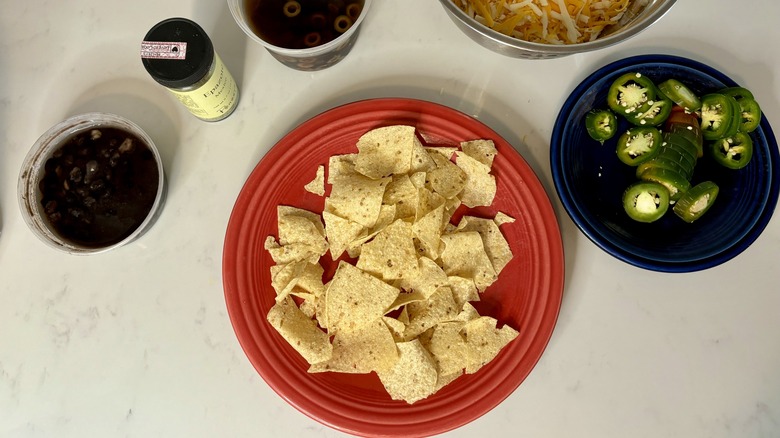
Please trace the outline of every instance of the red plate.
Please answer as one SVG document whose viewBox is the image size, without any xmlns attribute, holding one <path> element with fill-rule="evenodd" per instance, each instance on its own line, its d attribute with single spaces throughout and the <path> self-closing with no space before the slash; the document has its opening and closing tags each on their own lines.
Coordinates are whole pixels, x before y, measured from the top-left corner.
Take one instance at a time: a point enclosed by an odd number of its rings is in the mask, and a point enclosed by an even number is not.
<svg viewBox="0 0 780 438">
<path fill-rule="evenodd" d="M 434 103 L 407 99 L 375 99 L 348 104 L 325 112 L 305 122 L 281 139 L 257 165 L 240 192 L 227 227 L 223 259 L 223 278 L 227 309 L 238 340 L 252 364 L 264 379 L 279 395 L 304 414 L 328 426 L 351 434 L 373 436 L 426 436 L 442 433 L 468 423 L 488 412 L 512 393 L 528 375 L 542 355 L 556 323 L 563 293 L 564 263 L 561 236 L 551 203 L 534 172 L 512 146 L 484 124 L 462 113 Z M 331 155 L 356 152 L 356 140 L 369 129 L 391 124 L 414 124 L 427 144 L 452 145 L 465 140 L 485 138 L 494 140 L 499 152 L 492 169 L 497 179 L 497 195 L 491 208 L 476 209 L 475 214 L 490 217 L 500 210 L 517 219 L 514 223 L 501 226 L 515 256 L 475 306 L 479 311 L 519 330 L 520 336 L 508 345 L 492 362 L 473 375 L 464 375 L 431 397 L 411 405 L 390 399 L 375 374 L 363 375 L 329 373 L 307 374 L 308 365 L 267 322 L 265 316 L 275 300 L 268 268 L 274 263 L 262 246 L 267 235 L 276 235 L 276 206 L 283 204 L 322 212 L 324 199 L 302 189 L 313 177 L 318 165 L 325 164 Z M 327 273 L 332 271 L 331 260 L 324 256 L 322 261 Z"/>
</svg>

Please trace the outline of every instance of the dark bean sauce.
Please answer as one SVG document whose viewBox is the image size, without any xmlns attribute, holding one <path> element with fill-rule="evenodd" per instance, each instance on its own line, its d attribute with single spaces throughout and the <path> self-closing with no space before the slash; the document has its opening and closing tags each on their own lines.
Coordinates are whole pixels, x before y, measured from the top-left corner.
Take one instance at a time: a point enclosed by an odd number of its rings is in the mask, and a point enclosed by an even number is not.
<svg viewBox="0 0 780 438">
<path fill-rule="evenodd" d="M 88 247 L 101 247 L 118 243 L 132 233 L 144 221 L 155 201 L 160 176 L 154 154 L 144 142 L 133 134 L 118 128 L 100 128 L 76 134 L 54 152 L 45 164 L 44 175 L 39 187 L 43 195 L 41 202 L 46 216 L 56 232 L 65 240 Z"/>
<path fill-rule="evenodd" d="M 364 0 L 244 0 L 244 5 L 252 30 L 264 40 L 273 45 L 289 49 L 301 49 L 319 46 L 337 38 L 352 26 L 359 16 L 364 4 Z"/>
</svg>

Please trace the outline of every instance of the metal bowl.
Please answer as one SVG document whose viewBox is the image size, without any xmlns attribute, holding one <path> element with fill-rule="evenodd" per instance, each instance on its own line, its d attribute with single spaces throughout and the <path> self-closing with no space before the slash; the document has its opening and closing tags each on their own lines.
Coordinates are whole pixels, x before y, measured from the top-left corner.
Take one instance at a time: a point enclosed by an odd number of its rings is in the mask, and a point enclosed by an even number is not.
<svg viewBox="0 0 780 438">
<path fill-rule="evenodd" d="M 478 22 L 462 10 L 450 0 L 439 0 L 453 22 L 469 37 L 481 45 L 493 51 L 510 57 L 532 59 L 543 59 L 559 57 L 596 50 L 615 45 L 632 37 L 645 29 L 658 20 L 675 4 L 676 0 L 635 0 L 617 24 L 605 29 L 601 36 L 593 41 L 583 43 L 560 45 L 529 42 L 502 34 Z"/>
</svg>

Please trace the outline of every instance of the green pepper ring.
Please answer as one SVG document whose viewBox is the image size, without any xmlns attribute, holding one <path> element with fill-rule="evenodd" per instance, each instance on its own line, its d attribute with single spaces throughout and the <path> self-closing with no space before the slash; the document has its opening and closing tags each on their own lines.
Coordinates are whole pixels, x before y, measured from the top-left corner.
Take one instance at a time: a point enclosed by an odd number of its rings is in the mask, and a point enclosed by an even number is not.
<svg viewBox="0 0 780 438">
<path fill-rule="evenodd" d="M 711 141 L 733 136 L 739 128 L 739 124 L 735 117 L 740 117 L 739 105 L 735 98 L 728 95 L 717 93 L 711 93 L 702 97 L 702 109 L 701 122 L 703 139 Z"/>
<path fill-rule="evenodd" d="M 624 191 L 623 198 L 623 208 L 630 218 L 638 222 L 649 223 L 653 222 L 661 218 L 665 214 L 669 207 L 670 201 L 669 193 L 666 187 L 656 182 L 640 181 L 631 185 Z"/>
<path fill-rule="evenodd" d="M 748 133 L 753 132 L 759 125 L 761 120 L 762 114 L 759 104 L 754 99 L 746 98 L 738 99 L 741 114 L 740 119 L 740 131 Z"/>
<path fill-rule="evenodd" d="M 658 126 L 665 122 L 670 117 L 674 103 L 666 97 L 660 98 L 660 93 L 653 101 L 649 102 L 641 108 L 636 111 L 626 115 L 626 119 L 633 124 L 639 126 Z"/>
<path fill-rule="evenodd" d="M 687 223 L 691 223 L 698 219 L 706 213 L 714 203 L 719 192 L 719 188 L 713 181 L 704 181 L 691 188 L 676 202 L 673 208 L 673 212 L 680 218 Z"/>
<path fill-rule="evenodd" d="M 662 134 L 656 127 L 649 126 L 647 127 L 633 127 L 624 132 L 618 139 L 616 147 L 616 153 L 621 162 L 630 166 L 636 166 L 652 158 L 657 155 L 660 149 L 662 141 Z M 641 142 L 637 148 L 635 142 Z M 642 152 L 638 154 L 634 154 L 634 152 Z"/>
<path fill-rule="evenodd" d="M 701 107 L 701 99 L 689 88 L 681 82 L 675 79 L 671 78 L 657 85 L 660 92 L 679 106 L 691 112 L 698 111 Z"/>
<path fill-rule="evenodd" d="M 710 143 L 710 151 L 712 156 L 716 162 L 727 168 L 736 170 L 744 168 L 750 162 L 753 152 L 753 143 L 749 135 L 742 132 L 738 132 L 734 136 L 721 139 Z"/>
<path fill-rule="evenodd" d="M 605 109 L 595 109 L 590 111 L 586 115 L 585 122 L 586 130 L 591 138 L 602 143 L 611 138 L 617 133 L 617 119 L 615 115 L 612 111 Z"/>
<path fill-rule="evenodd" d="M 622 75 L 615 79 L 608 90 L 607 97 L 607 102 L 610 109 L 621 116 L 625 116 L 640 110 L 647 102 L 655 100 L 656 96 L 656 88 L 652 80 L 637 72 L 630 72 Z M 631 97 L 634 102 L 630 105 L 625 101 L 624 97 Z M 642 97 L 633 96 L 630 94 L 638 94 Z"/>
</svg>

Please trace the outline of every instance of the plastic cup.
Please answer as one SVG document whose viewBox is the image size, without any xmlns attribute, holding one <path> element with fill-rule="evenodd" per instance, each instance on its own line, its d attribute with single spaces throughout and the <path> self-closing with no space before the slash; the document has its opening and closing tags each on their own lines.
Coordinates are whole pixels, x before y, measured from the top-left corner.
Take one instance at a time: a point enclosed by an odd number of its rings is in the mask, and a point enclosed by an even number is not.
<svg viewBox="0 0 780 438">
<path fill-rule="evenodd" d="M 361 24 L 371 6 L 372 0 L 365 0 L 361 12 L 349 28 L 336 38 L 324 44 L 309 48 L 291 49 L 272 44 L 265 40 L 253 30 L 246 7 L 247 0 L 227 0 L 230 11 L 239 27 L 254 41 L 262 45 L 273 57 L 286 66 L 303 71 L 314 71 L 324 69 L 334 65 L 340 61 L 349 53 L 357 38 Z M 306 0 L 298 0 L 299 3 L 305 6 Z"/>
<path fill-rule="evenodd" d="M 22 216 L 34 235 L 50 247 L 72 254 L 83 255 L 102 253 L 125 245 L 137 239 L 149 229 L 159 215 L 166 195 L 166 187 L 162 161 L 154 142 L 138 125 L 120 116 L 108 113 L 86 113 L 69 118 L 53 126 L 42 135 L 31 148 L 22 165 L 18 182 L 18 198 Z M 100 245 L 87 245 L 71 240 L 57 232 L 49 220 L 41 201 L 44 196 L 39 185 L 46 172 L 45 167 L 48 160 L 72 137 L 81 133 L 103 128 L 117 128 L 133 135 L 142 141 L 151 152 L 157 165 L 158 181 L 153 203 L 143 219 L 134 229 L 129 228 L 126 235 L 120 240 Z"/>
</svg>

